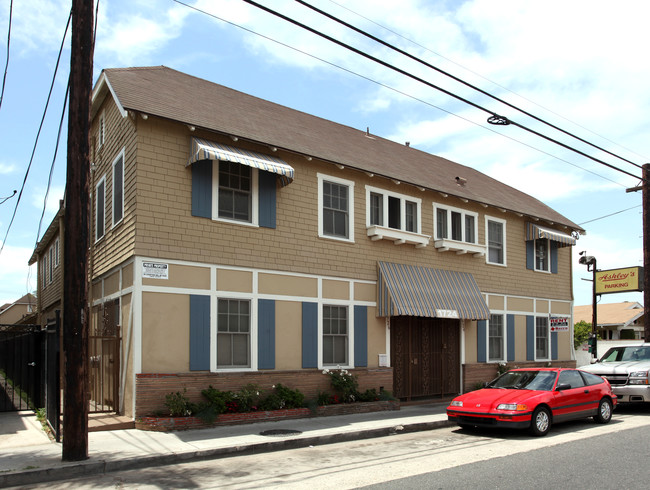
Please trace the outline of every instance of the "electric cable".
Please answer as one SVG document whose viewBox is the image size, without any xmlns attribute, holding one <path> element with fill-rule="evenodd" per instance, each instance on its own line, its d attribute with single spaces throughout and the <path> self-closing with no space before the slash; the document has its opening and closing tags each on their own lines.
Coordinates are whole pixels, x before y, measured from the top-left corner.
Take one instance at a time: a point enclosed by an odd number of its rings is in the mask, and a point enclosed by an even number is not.
<svg viewBox="0 0 650 490">
<path fill-rule="evenodd" d="M 494 130 L 490 127 L 481 125 L 472 120 L 454 113 L 441 107 L 391 86 L 327 60 L 275 39 L 243 26 L 230 21 L 194 6 L 187 4 L 180 0 L 172 0 L 178 4 L 247 32 L 309 57 L 363 79 L 387 89 L 450 115 L 485 130 L 543 154 L 607 181 L 624 188 L 628 187 L 605 176 L 583 167 L 535 146 Z"/>
<path fill-rule="evenodd" d="M 331 3 L 359 17 L 424 50 L 435 55 L 464 70 L 514 95 L 519 98 L 528 102 L 598 137 L 644 159 L 648 158 L 586 127 L 540 104 L 529 98 L 524 96 L 497 82 L 439 53 L 405 36 L 398 32 L 367 17 L 352 9 L 333 0 L 327 0 Z"/>
<path fill-rule="evenodd" d="M 26 183 L 34 158 L 40 135 L 44 122 L 53 90 L 60 61 L 71 20 L 72 14 L 72 10 L 71 8 L 59 51 L 56 64 L 54 71 L 50 88 L 41 120 L 37 133 L 30 160 L 26 171 L 14 210 L 3 241 L 0 247 L 0 254 L 1 254 L 6 243 L 9 232 L 15 219 L 16 214 Z"/>
<path fill-rule="evenodd" d="M 581 226 L 585 224 L 600 220 L 601 219 L 607 218 L 630 210 L 638 208 L 643 206 L 642 204 L 638 205 L 628 208 L 609 214 L 596 218 L 580 223 L 578 224 Z"/>
<path fill-rule="evenodd" d="M 639 177 L 627 171 L 615 166 L 555 139 L 545 135 L 524 125 L 502 116 L 480 105 L 432 83 L 425 80 L 407 71 L 369 54 L 302 23 L 270 8 L 262 5 L 252 0 L 243 0 L 244 2 L 263 10 L 294 25 L 347 49 L 363 57 L 441 92 L 465 103 L 483 112 L 490 114 L 488 122 L 495 125 L 512 125 L 555 144 L 617 171 L 638 179 Z"/>
<path fill-rule="evenodd" d="M 7 74 L 8 72 L 10 49 L 11 30 L 12 22 L 13 0 L 11 0 L 10 3 L 9 15 L 8 28 L 7 43 L 6 56 L 6 60 L 3 77 L 2 86 L 0 92 L 0 108 L 1 108 L 4 95 Z"/>
<path fill-rule="evenodd" d="M 500 136 L 567 164 L 624 188 L 628 187 L 609 178 L 546 151 L 508 135 L 500 133 L 489 127 L 481 125 L 473 121 L 434 104 L 364 75 L 329 61 L 290 45 L 223 18 L 192 5 L 187 4 L 180 0 L 172 0 L 176 3 L 197 12 L 238 28 L 245 31 L 309 57 L 363 79 L 411 99 L 429 106 L 469 123 Z"/>
</svg>

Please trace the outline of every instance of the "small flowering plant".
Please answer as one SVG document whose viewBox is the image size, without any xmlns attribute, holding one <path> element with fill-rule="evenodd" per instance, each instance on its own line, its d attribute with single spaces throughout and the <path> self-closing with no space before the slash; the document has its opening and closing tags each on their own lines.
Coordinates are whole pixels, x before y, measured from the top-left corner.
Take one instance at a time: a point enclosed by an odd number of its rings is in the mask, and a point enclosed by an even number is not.
<svg viewBox="0 0 650 490">
<path fill-rule="evenodd" d="M 499 376 L 503 374 L 507 371 L 508 371 L 507 363 L 502 361 L 498 363 L 497 368 L 497 376 Z"/>
<path fill-rule="evenodd" d="M 333 388 L 340 396 L 342 402 L 345 403 L 355 402 L 358 398 L 358 384 L 357 377 L 346 370 L 342 369 L 338 365 L 337 370 L 323 369 L 322 373 L 330 377 L 330 381 Z"/>
</svg>

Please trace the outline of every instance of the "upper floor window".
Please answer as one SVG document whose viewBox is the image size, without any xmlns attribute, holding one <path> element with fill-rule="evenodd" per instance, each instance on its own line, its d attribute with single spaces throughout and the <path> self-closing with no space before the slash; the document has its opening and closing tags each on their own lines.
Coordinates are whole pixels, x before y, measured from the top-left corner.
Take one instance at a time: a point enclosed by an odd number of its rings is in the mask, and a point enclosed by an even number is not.
<svg viewBox="0 0 650 490">
<path fill-rule="evenodd" d="M 99 150 L 104 145 L 105 139 L 105 116 L 103 112 L 100 116 L 98 125 L 97 144 L 97 149 Z"/>
<path fill-rule="evenodd" d="M 347 365 L 349 360 L 348 353 L 349 340 L 348 335 L 349 330 L 348 325 L 348 310 L 346 306 L 337 306 L 323 305 L 323 341 L 322 346 L 323 350 L 322 355 L 323 365 Z"/>
<path fill-rule="evenodd" d="M 550 251 L 549 243 L 549 239 L 536 239 L 534 244 L 535 256 L 535 270 L 549 272 L 550 270 L 550 256 L 549 249 Z"/>
<path fill-rule="evenodd" d="M 103 177 L 96 186 L 95 199 L 95 239 L 96 241 L 102 238 L 105 233 L 105 185 L 106 181 L 105 177 Z"/>
<path fill-rule="evenodd" d="M 59 238 L 57 237 L 54 244 L 54 266 L 58 268 L 60 260 L 59 257 L 60 250 L 59 247 Z"/>
<path fill-rule="evenodd" d="M 487 254 L 487 263 L 501 265 L 506 265 L 506 243 L 505 239 L 506 235 L 506 221 L 497 218 L 486 217 L 486 232 Z"/>
<path fill-rule="evenodd" d="M 338 178 L 318 174 L 319 230 L 319 236 L 324 237 L 334 238 L 347 241 L 354 241 L 354 228 L 353 224 L 354 210 L 353 202 L 354 190 L 354 182 Z"/>
<path fill-rule="evenodd" d="M 473 243 L 477 243 L 477 213 L 462 210 L 450 207 L 446 207 L 434 205 L 435 209 L 435 221 L 436 239 L 449 239 L 462 242 Z"/>
<path fill-rule="evenodd" d="M 252 204 L 253 200 L 253 168 L 233 162 L 220 161 L 219 163 L 218 182 L 218 207 L 217 214 L 219 218 L 248 222 L 253 222 Z"/>
<path fill-rule="evenodd" d="M 48 280 L 48 284 L 52 283 L 53 279 L 54 265 L 55 260 L 54 255 L 55 250 L 54 249 L 54 245 L 52 245 L 49 249 L 48 266 L 47 272 Z"/>
<path fill-rule="evenodd" d="M 421 235 L 421 199 L 388 191 L 366 185 L 366 217 L 367 235 L 373 240 L 387 239 L 392 241 L 396 244 L 406 243 L 415 244 L 417 248 L 427 246 L 430 236 Z"/>
<path fill-rule="evenodd" d="M 112 222 L 114 226 L 122 220 L 124 211 L 124 150 L 123 152 L 117 157 L 113 163 L 113 175 L 112 198 L 113 207 Z"/>
<path fill-rule="evenodd" d="M 48 255 L 49 254 L 45 253 L 41 261 L 41 270 L 42 284 L 42 288 L 45 289 L 47 285 L 47 276 L 48 278 L 47 269 L 47 259 Z"/>
</svg>

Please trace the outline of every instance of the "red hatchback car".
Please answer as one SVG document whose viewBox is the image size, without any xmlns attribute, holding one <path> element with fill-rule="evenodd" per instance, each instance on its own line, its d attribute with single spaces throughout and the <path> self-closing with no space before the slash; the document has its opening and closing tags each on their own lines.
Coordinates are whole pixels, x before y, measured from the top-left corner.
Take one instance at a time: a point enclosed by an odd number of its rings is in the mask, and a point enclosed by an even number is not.
<svg viewBox="0 0 650 490">
<path fill-rule="evenodd" d="M 497 427 L 528 428 L 534 436 L 542 436 L 546 434 L 553 423 L 569 420 L 591 417 L 598 423 L 609 423 L 618 398 L 612 392 L 609 383 L 602 377 L 576 369 L 554 368 L 522 368 L 508 371 L 488 384 L 485 388 L 456 397 L 447 408 L 448 420 L 464 428 L 478 427 Z"/>
</svg>

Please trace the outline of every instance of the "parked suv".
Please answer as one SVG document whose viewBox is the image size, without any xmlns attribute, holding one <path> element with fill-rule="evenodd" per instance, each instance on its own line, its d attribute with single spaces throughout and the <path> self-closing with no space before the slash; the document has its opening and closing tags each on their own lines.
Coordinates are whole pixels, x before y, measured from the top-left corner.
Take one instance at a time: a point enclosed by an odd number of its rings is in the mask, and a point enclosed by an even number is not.
<svg viewBox="0 0 650 490">
<path fill-rule="evenodd" d="M 600 359 L 593 361 L 591 365 L 580 367 L 579 369 L 599 375 L 607 379 L 611 385 L 613 393 L 617 395 L 618 401 L 623 403 L 632 402 L 650 402 L 650 386 L 649 382 L 650 362 L 650 343 L 632 345 L 623 345 L 610 348 Z"/>
</svg>

